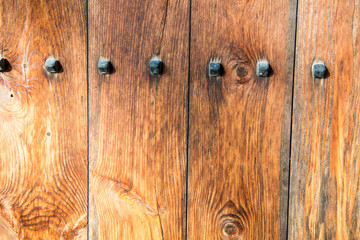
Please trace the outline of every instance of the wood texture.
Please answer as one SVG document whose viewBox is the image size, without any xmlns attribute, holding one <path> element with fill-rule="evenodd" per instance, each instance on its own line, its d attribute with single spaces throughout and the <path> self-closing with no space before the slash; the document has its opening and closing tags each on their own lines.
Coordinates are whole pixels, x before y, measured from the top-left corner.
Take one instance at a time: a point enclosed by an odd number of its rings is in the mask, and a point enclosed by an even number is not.
<svg viewBox="0 0 360 240">
<path fill-rule="evenodd" d="M 106 240 L 117 239 L 185 239 L 186 185 L 186 125 L 188 78 L 189 7 L 187 1 L 169 0 L 135 1 L 89 0 L 89 40 L 90 114 L 90 194 L 89 239 L 102 239 Z M 163 60 L 165 68 L 162 77 L 150 77 L 148 64 L 152 56 L 158 56 Z M 114 67 L 113 74 L 102 76 L 97 72 L 97 62 L 100 57 L 110 60 Z"/>
<path fill-rule="evenodd" d="M 288 176 L 290 146 L 290 131 L 295 24 L 296 1 L 234 0 L 225 1 L 213 0 L 192 0 L 191 39 L 190 129 L 189 154 L 188 227 L 188 239 L 286 239 L 287 216 Z M 274 72 L 269 78 L 260 78 L 256 76 L 256 62 L 262 59 L 268 60 Z M 207 78 L 207 66 L 210 60 L 222 62 L 225 72 L 223 77 Z"/>
<path fill-rule="evenodd" d="M 317 1 L 305 0 L 299 2 L 298 24 L 294 105 L 291 174 L 289 231 L 289 239 L 360 239 L 360 162 L 359 155 L 360 107 L 359 103 L 360 91 L 359 71 L 360 67 L 360 31 L 359 27 L 360 15 L 360 0 L 343 1 L 337 0 L 327 0 Z M 311 79 L 311 65 L 314 60 L 324 60 L 329 72 L 329 77 L 325 79 Z"/>
<path fill-rule="evenodd" d="M 360 58 L 359 31 L 360 0 L 298 0 L 298 19 L 295 62 L 294 57 L 296 0 L 226 0 L 155 0 L 151 1 L 107 0 L 19 0 L 9 1 L 1 0 L 0 5 L 0 57 L 7 58 L 12 68 L 0 74 L 0 240 L 42 240 L 195 239 L 360 239 L 360 162 L 359 158 L 360 114 Z M 325 61 L 329 71 L 327 79 L 312 79 L 311 66 L 315 60 Z M 148 64 L 152 56 L 160 57 L 165 65 L 163 76 L 150 76 Z M 52 74 L 45 71 L 44 62 L 49 56 L 59 59 L 62 65 L 62 73 Z M 256 63 L 260 60 L 268 60 L 272 68 L 271 77 L 264 78 L 256 77 Z M 207 67 L 210 61 L 222 61 L 224 72 L 222 77 L 208 78 Z M 110 60 L 114 68 L 111 75 L 99 75 L 96 62 L 101 58 Z M 295 81 L 293 86 L 294 62 L 295 66 Z M 89 29 L 89 39 L 87 43 L 87 25 Z M 89 11 L 86 25 L 86 7 Z M 87 208 L 90 222 L 87 226 Z"/>
<path fill-rule="evenodd" d="M 21 239 L 27 240 L 34 239 L 86 239 L 87 209 L 87 123 L 86 37 L 85 6 L 82 0 L 15 0 L 13 1 L 0 1 L 0 55 L 8 60 L 12 67 L 12 71 L 0 73 L 0 240 Z M 48 74 L 43 66 L 48 56 L 53 56 L 59 59 L 64 71 L 58 74 Z"/>
</svg>

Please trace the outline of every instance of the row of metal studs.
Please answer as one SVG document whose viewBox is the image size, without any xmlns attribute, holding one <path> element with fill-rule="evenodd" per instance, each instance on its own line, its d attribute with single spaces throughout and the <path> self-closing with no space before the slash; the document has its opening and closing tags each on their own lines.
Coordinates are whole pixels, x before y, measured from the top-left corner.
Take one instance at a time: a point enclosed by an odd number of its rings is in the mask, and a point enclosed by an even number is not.
<svg viewBox="0 0 360 240">
<path fill-rule="evenodd" d="M 313 78 L 325 78 L 327 74 L 327 70 L 324 62 L 319 60 L 314 62 L 312 66 L 312 70 Z M 150 75 L 161 75 L 163 71 L 164 64 L 159 57 L 153 57 L 150 61 L 149 65 Z M 256 65 L 256 72 L 257 76 L 262 77 L 269 77 L 271 70 L 270 64 L 266 61 L 259 61 Z M 208 73 L 209 77 L 219 77 L 223 75 L 223 65 L 219 62 L 210 62 L 208 68 Z M 52 57 L 45 60 L 45 69 L 50 73 L 59 73 L 61 70 L 61 65 L 59 61 Z M 113 71 L 113 67 L 110 61 L 103 59 L 98 60 L 98 70 L 100 74 L 111 74 Z M 0 58 L 0 72 L 5 72 L 11 70 L 10 62 L 4 58 Z"/>
</svg>

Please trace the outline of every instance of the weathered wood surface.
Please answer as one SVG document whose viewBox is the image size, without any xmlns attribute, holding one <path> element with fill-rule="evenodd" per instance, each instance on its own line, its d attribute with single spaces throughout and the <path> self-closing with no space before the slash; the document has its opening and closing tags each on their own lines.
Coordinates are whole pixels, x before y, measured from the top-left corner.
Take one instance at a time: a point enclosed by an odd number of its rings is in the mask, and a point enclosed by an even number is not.
<svg viewBox="0 0 360 240">
<path fill-rule="evenodd" d="M 86 239 L 87 209 L 87 107 L 86 52 L 86 25 L 84 1 L 76 0 L 16 0 L 12 1 L 0 1 L 0 55 L 8 60 L 12 67 L 12 71 L 0 73 L 0 240 L 21 239 L 27 240 L 34 239 Z M 64 71 L 58 74 L 48 74 L 44 67 L 45 59 L 50 56 L 54 56 L 60 60 Z"/>
<path fill-rule="evenodd" d="M 327 0 L 319 1 L 305 0 L 299 1 L 296 61 L 292 147 L 289 228 L 289 239 L 360 239 L 360 161 L 359 156 L 360 106 L 359 102 L 360 92 L 360 80 L 359 76 L 360 66 L 360 31 L 359 27 L 360 15 L 360 0 L 343 1 L 339 0 Z M 312 62 L 317 59 L 324 60 L 329 72 L 329 77 L 325 79 L 312 79 L 311 72 Z"/>
<path fill-rule="evenodd" d="M 281 0 L 275 1 L 246 1 L 192 0 L 191 24 L 190 117 L 188 213 L 188 239 L 286 239 L 287 222 L 288 172 L 289 168 L 293 60 L 294 54 L 296 1 Z M 219 59 L 224 66 L 225 74 L 219 78 L 207 78 L 207 68 L 210 59 Z M 274 74 L 268 78 L 260 78 L 256 76 L 256 62 L 260 59 L 267 59 L 272 67 Z"/>
<path fill-rule="evenodd" d="M 89 239 L 93 240 L 140 239 L 360 239 L 360 168 L 359 152 L 360 119 L 359 92 L 360 47 L 359 43 L 360 0 L 298 1 L 298 18 L 296 56 L 294 60 L 296 0 L 257 1 L 179 0 L 128 1 L 100 0 L 81 1 L 77 0 L 2 0 L 0 4 L 0 55 L 10 62 L 12 71 L 0 72 L 0 240 L 30 239 Z M 323 60 L 330 71 L 327 79 L 312 79 L 311 66 L 314 60 Z M 150 77 L 148 63 L 152 56 L 159 56 L 165 64 L 164 75 Z M 208 62 L 218 60 L 222 62 L 225 72 L 222 77 L 210 78 L 206 75 Z M 269 78 L 256 77 L 256 61 L 267 59 L 274 70 Z M 51 56 L 58 58 L 64 71 L 57 74 L 46 73 L 44 61 Z M 109 59 L 114 67 L 113 74 L 103 76 L 97 72 L 97 61 L 101 58 Z M 89 206 L 89 222 L 87 226 L 87 210 Z M 294 62 L 295 68 L 295 82 L 293 87 Z M 90 114 L 88 130 L 87 110 Z M 88 8 L 88 25 L 85 19 Z"/>
<path fill-rule="evenodd" d="M 188 76 L 189 9 L 188 1 L 157 0 L 151 1 L 134 1 L 90 0 L 89 5 L 89 49 L 90 107 L 90 168 L 89 239 L 102 239 L 106 240 L 117 239 L 185 239 L 186 203 L 186 127 Z M 164 74 L 160 77 L 150 77 L 148 67 L 151 56 L 159 55 L 165 65 Z M 97 62 L 100 57 L 110 60 L 115 68 L 111 75 L 100 75 L 97 71 Z"/>
</svg>

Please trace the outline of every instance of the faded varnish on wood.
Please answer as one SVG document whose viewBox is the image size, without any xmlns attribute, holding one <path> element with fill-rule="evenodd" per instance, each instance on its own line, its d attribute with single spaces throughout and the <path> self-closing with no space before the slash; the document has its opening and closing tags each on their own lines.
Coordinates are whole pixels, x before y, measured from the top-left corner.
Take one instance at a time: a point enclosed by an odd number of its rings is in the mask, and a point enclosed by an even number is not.
<svg viewBox="0 0 360 240">
<path fill-rule="evenodd" d="M 0 73 L 0 240 L 22 239 L 26 240 L 35 239 L 51 240 L 60 239 L 86 239 L 87 225 L 87 129 L 86 43 L 85 1 L 75 0 L 15 0 L 13 1 L 0 1 L 0 55 L 10 61 L 12 71 Z M 45 60 L 51 56 L 58 58 L 62 65 L 64 72 L 57 74 L 48 74 L 44 67 Z"/>
<path fill-rule="evenodd" d="M 343 1 L 339 0 L 325 0 L 319 1 L 305 0 L 299 1 L 296 61 L 296 69 L 294 91 L 294 107 L 293 124 L 290 199 L 289 226 L 289 239 L 360 239 L 360 160 L 359 156 L 360 124 L 360 43 L 360 0 Z M 311 66 L 314 60 L 323 60 L 328 68 L 328 77 L 324 79 L 313 79 L 311 73 Z"/>
<path fill-rule="evenodd" d="M 155 0 L 151 1 L 136 1 L 120 0 L 116 2 L 109 0 L 89 0 L 89 34 L 90 112 L 90 192 L 89 239 L 96 240 L 127 239 L 185 239 L 186 203 L 186 123 L 188 80 L 188 47 L 189 37 L 188 22 L 189 10 L 188 1 Z M 149 62 L 152 56 L 159 56 L 164 63 L 164 72 L 162 76 L 149 76 Z M 114 67 L 112 74 L 101 76 L 97 71 L 97 62 L 101 57 L 110 60 Z"/>
</svg>

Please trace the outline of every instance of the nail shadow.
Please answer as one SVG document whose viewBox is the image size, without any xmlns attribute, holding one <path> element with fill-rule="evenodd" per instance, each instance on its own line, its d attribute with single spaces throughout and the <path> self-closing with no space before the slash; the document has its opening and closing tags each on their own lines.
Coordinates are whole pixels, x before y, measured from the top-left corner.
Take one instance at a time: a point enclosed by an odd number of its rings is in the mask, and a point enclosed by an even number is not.
<svg viewBox="0 0 360 240">
<path fill-rule="evenodd" d="M 326 79 L 330 77 L 330 73 L 328 69 L 329 68 L 326 68 L 325 73 L 324 79 Z"/>
<path fill-rule="evenodd" d="M 64 71 L 64 69 L 61 63 L 59 61 L 58 64 L 56 71 L 57 69 L 57 73 L 63 73 Z"/>
<path fill-rule="evenodd" d="M 271 65 L 269 65 L 269 70 L 268 77 L 272 77 L 274 75 L 274 71 Z"/>
<path fill-rule="evenodd" d="M 114 66 L 110 61 L 109 64 L 109 74 L 113 74 L 117 71 L 116 70 Z"/>
</svg>

